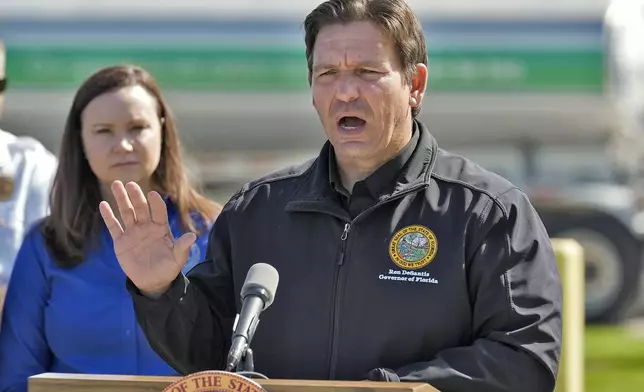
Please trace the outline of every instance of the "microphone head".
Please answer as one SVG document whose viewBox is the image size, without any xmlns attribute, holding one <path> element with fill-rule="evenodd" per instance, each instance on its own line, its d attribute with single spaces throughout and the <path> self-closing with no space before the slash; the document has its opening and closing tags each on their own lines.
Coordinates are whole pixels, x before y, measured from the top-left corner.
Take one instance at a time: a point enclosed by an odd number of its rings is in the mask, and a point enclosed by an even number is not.
<svg viewBox="0 0 644 392">
<path fill-rule="evenodd" d="M 271 265 L 263 263 L 257 263 L 250 268 L 247 274 L 245 281 L 241 290 L 241 296 L 242 300 L 249 294 L 261 295 L 264 299 L 264 309 L 268 308 L 273 302 L 279 279 L 279 275 L 276 269 Z"/>
</svg>

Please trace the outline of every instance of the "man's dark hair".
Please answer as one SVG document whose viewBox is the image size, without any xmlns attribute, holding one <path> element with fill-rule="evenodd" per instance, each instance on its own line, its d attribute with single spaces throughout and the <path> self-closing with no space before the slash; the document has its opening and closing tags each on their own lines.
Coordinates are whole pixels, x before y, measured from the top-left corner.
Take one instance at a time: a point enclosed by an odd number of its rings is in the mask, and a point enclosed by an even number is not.
<svg viewBox="0 0 644 392">
<path fill-rule="evenodd" d="M 309 74 L 312 73 L 313 52 L 317 36 L 322 28 L 329 25 L 365 21 L 374 23 L 393 40 L 401 63 L 405 82 L 410 83 L 415 71 L 416 64 L 421 63 L 427 65 L 428 61 L 427 48 L 421 24 L 417 17 L 404 0 L 328 0 L 320 5 L 308 14 L 304 22 L 306 52 Z M 420 107 L 416 107 L 411 110 L 415 118 L 420 111 Z"/>
</svg>

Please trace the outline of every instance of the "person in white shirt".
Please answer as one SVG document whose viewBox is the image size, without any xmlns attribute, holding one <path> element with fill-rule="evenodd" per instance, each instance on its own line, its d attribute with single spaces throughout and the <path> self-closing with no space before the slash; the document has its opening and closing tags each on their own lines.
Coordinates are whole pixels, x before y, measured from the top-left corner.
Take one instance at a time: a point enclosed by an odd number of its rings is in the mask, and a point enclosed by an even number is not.
<svg viewBox="0 0 644 392">
<path fill-rule="evenodd" d="M 14 135 L 0 129 L 0 307 L 2 300 L 2 294 L 9 280 L 16 254 L 26 233 L 34 223 L 48 214 L 49 192 L 58 163 L 57 158 L 38 141 L 34 138 Z M 6 52 L 4 46 L 0 41 L 0 118 L 2 114 L 4 99 L 4 91 L 7 85 L 6 72 Z"/>
</svg>

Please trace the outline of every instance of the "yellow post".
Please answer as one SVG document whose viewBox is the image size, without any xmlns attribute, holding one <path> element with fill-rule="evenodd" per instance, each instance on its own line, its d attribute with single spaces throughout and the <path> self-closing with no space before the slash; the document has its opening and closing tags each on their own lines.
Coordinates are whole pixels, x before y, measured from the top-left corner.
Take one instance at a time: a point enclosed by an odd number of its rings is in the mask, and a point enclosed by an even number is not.
<svg viewBox="0 0 644 392">
<path fill-rule="evenodd" d="M 584 343 L 585 321 L 585 271 L 583 249 L 577 241 L 570 239 L 551 239 L 561 276 L 563 295 L 563 332 L 562 353 L 557 381 L 556 392 L 584 392 Z"/>
</svg>

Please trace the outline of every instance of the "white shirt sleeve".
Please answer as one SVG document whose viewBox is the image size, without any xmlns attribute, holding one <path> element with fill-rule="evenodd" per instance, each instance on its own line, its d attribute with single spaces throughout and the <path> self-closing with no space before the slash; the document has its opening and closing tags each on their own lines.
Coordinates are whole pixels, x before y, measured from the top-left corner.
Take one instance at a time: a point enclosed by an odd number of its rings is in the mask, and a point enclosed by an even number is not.
<svg viewBox="0 0 644 392">
<path fill-rule="evenodd" d="M 25 235 L 34 224 L 49 213 L 49 193 L 58 164 L 58 159 L 38 141 L 30 137 L 18 137 L 0 130 L 0 141 L 3 152 L 0 157 L 3 169 L 3 174 L 11 177 L 14 184 L 13 192 L 9 198 L 0 202 L 0 285 L 7 283 L 10 277 L 15 257 Z"/>
<path fill-rule="evenodd" d="M 56 157 L 46 149 L 42 148 L 34 157 L 35 163 L 29 187 L 24 219 L 24 232 L 26 233 L 33 224 L 49 214 L 49 197 L 50 191 L 58 165 L 58 161 Z"/>
</svg>

